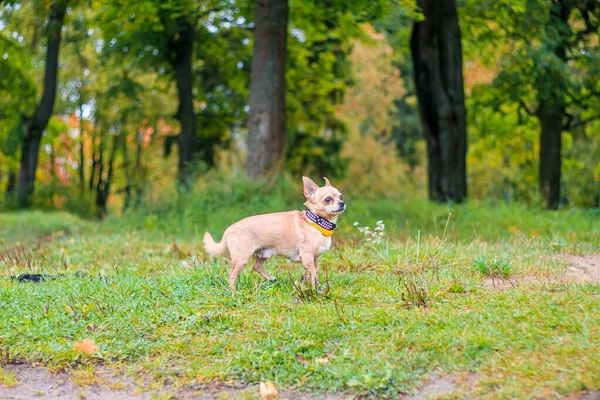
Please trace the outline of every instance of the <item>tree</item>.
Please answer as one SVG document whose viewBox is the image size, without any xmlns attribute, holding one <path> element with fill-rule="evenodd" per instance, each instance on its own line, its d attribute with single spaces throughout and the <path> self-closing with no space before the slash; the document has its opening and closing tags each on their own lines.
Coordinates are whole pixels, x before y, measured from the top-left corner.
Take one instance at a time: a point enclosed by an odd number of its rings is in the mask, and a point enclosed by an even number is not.
<svg viewBox="0 0 600 400">
<path fill-rule="evenodd" d="M 248 147 L 247 170 L 248 177 L 252 179 L 264 178 L 281 169 L 284 156 L 286 113 L 286 89 L 285 72 L 287 49 L 288 0 L 256 0 L 255 17 L 255 25 L 250 92 L 250 109 L 248 119 Z"/>
<path fill-rule="evenodd" d="M 25 55 L 22 46 L 18 41 L 6 36 L 0 36 L 0 54 L 7 55 L 0 59 L 0 100 L 0 162 L 7 178 L 5 189 L 7 203 L 13 203 L 17 180 L 17 172 L 19 149 L 22 140 L 23 122 L 20 117 L 21 110 L 33 108 L 35 101 L 36 91 L 35 82 L 27 75 L 27 66 L 31 64 L 31 59 Z M 2 187 L 2 179 L 0 179 L 0 187 Z"/>
<path fill-rule="evenodd" d="M 568 78 L 555 73 L 555 69 L 551 67 L 540 66 L 541 72 L 538 84 L 538 107 L 536 115 L 540 122 L 539 184 L 541 193 L 546 202 L 546 206 L 551 209 L 557 209 L 561 200 L 560 190 L 561 182 L 562 148 L 562 133 L 564 129 L 572 129 L 571 122 L 567 118 L 567 124 L 563 121 L 565 117 L 570 118 L 567 112 Z M 550 26 L 546 28 L 551 52 L 561 67 L 568 63 L 573 57 L 572 52 L 582 52 L 578 42 L 584 40 L 586 36 L 598 32 L 598 14 L 593 22 L 590 13 L 600 9 L 600 1 L 553 0 L 550 10 Z M 571 13 L 577 8 L 582 17 L 585 28 L 575 35 L 570 24 Z M 570 98 L 581 104 L 578 94 Z M 596 96 L 600 95 L 592 85 L 592 93 Z"/>
<path fill-rule="evenodd" d="M 196 115 L 194 109 L 194 100 L 192 91 L 193 85 L 192 61 L 195 36 L 195 20 L 193 16 L 183 14 L 177 20 L 177 24 L 180 28 L 178 32 L 174 32 L 168 39 L 168 44 L 170 51 L 170 62 L 174 73 L 177 89 L 179 105 L 176 117 L 181 122 L 181 131 L 178 137 L 179 158 L 178 171 L 178 177 L 180 184 L 187 185 L 187 181 L 191 171 L 196 145 Z"/>
<path fill-rule="evenodd" d="M 473 25 L 474 39 L 480 46 L 494 49 L 496 54 L 492 62 L 500 68 L 493 82 L 485 90 L 482 103 L 495 109 L 506 109 L 509 104 L 517 105 L 520 120 L 525 123 L 527 116 L 538 121 L 539 129 L 538 183 L 540 192 L 547 208 L 555 209 L 568 200 L 561 194 L 563 155 L 563 135 L 582 128 L 585 137 L 585 127 L 592 121 L 600 118 L 597 103 L 600 98 L 600 53 L 597 45 L 599 37 L 600 5 L 599 0 L 553 0 L 549 6 L 547 1 L 540 0 L 528 1 L 525 5 L 511 0 L 493 1 L 469 2 L 469 24 Z"/>
<path fill-rule="evenodd" d="M 188 180 L 201 153 L 206 152 L 210 153 L 212 149 L 207 149 L 201 146 L 206 145 L 211 146 L 219 141 L 199 139 L 198 126 L 198 116 L 194 105 L 200 102 L 194 91 L 197 86 L 194 79 L 199 71 L 195 69 L 198 50 L 196 44 L 199 38 L 206 38 L 206 24 L 219 33 L 221 20 L 235 15 L 236 11 L 226 8 L 231 6 L 231 2 L 224 0 L 193 1 L 189 0 L 171 0 L 160 2 L 149 0 L 134 2 L 121 0 L 106 2 L 102 15 L 102 24 L 107 41 L 114 41 L 124 54 L 132 57 L 138 69 L 152 68 L 159 73 L 173 78 L 177 87 L 178 107 L 174 117 L 180 122 L 181 130 L 176 136 L 179 154 L 178 167 L 178 181 L 184 186 L 188 186 Z M 229 26 L 233 25 L 230 21 L 224 21 Z"/>
<path fill-rule="evenodd" d="M 539 181 L 540 191 L 546 202 L 547 207 L 553 209 L 558 207 L 560 200 L 560 191 L 562 134 L 563 116 L 565 112 L 565 95 L 562 82 L 554 79 L 551 68 L 543 68 L 540 75 L 538 95 L 539 103 L 537 114 L 541 127 L 539 165 Z M 553 42 L 551 51 L 562 64 L 567 61 L 567 50 L 569 34 L 569 19 L 573 6 L 573 0 L 554 0 L 550 10 L 550 20 L 555 26 L 555 33 L 556 37 Z"/>
<path fill-rule="evenodd" d="M 431 200 L 442 202 L 450 200 L 460 202 L 467 197 L 466 166 L 467 141 L 466 136 L 466 113 L 462 69 L 462 47 L 455 0 L 438 1 L 432 0 L 419 0 L 418 3 L 425 19 L 414 23 L 411 41 L 415 86 L 418 99 L 423 132 L 427 144 L 428 164 L 428 180 L 429 196 Z"/>
<path fill-rule="evenodd" d="M 23 128 L 24 134 L 21 151 L 20 173 L 17 200 L 20 207 L 28 207 L 31 203 L 31 199 L 33 192 L 39 152 L 43 132 L 52 114 L 55 100 L 58 75 L 58 61 L 62 28 L 67 4 L 66 0 L 56 0 L 51 6 L 49 19 L 47 27 L 47 39 L 44 84 L 42 97 L 35 110 L 31 116 L 24 116 Z"/>
</svg>

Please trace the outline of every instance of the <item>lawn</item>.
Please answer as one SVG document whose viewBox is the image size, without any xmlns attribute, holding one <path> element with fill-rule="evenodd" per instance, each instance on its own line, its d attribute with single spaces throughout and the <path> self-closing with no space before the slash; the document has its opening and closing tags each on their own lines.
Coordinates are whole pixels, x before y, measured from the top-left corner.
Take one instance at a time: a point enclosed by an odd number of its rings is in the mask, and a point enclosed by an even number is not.
<svg viewBox="0 0 600 400">
<path fill-rule="evenodd" d="M 42 213 L 0 214 L 0 360 L 5 364 L 20 362 L 46 365 L 53 370 L 67 369 L 72 375 L 102 367 L 117 369 L 136 379 L 149 377 L 156 382 L 168 382 L 172 393 L 195 382 L 272 382 L 280 389 L 318 395 L 326 392 L 391 397 L 415 392 L 434 376 L 452 380 L 453 388 L 438 396 L 446 398 L 518 398 L 572 396 L 600 389 L 600 284 L 590 272 L 575 274 L 577 256 L 597 256 L 600 246 L 600 219 L 597 211 L 571 211 L 551 212 L 504 204 L 433 205 L 419 200 L 357 200 L 340 219 L 341 231 L 334 236 L 334 248 L 321 257 L 330 288 L 315 296 L 292 284 L 302 275 L 301 267 L 281 259 L 270 260 L 265 267 L 279 279 L 269 284 L 248 268 L 240 276 L 236 297 L 228 291 L 226 262 L 207 259 L 199 240 L 206 228 L 219 238 L 225 226 L 246 214 L 290 208 L 291 200 L 282 199 L 251 203 L 238 196 L 213 209 L 201 198 L 194 204 L 163 204 L 100 223 L 82 220 L 67 214 Z M 383 220 L 385 234 L 380 244 L 368 240 L 353 223 L 374 228 L 377 220 Z M 18 282 L 10 277 L 31 272 L 52 274 L 57 277 L 38 284 Z M 97 348 L 82 352 L 75 343 L 90 338 Z M 4 379 L 12 382 L 15 378 L 4 372 Z"/>
</svg>

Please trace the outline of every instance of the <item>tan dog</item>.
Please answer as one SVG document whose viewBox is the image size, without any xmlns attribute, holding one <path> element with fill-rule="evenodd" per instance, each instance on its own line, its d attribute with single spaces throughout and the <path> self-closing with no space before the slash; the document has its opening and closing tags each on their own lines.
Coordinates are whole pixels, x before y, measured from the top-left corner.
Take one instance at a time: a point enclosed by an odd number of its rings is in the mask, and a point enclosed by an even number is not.
<svg viewBox="0 0 600 400">
<path fill-rule="evenodd" d="M 276 280 L 273 276 L 263 269 L 263 262 L 274 255 L 282 255 L 293 261 L 301 261 L 306 271 L 303 279 L 310 277 L 311 286 L 317 289 L 318 257 L 331 247 L 331 239 L 338 217 L 346 208 L 341 192 L 330 184 L 325 177 L 326 186 L 320 187 L 309 178 L 303 176 L 305 203 L 308 211 L 292 211 L 267 214 L 248 217 L 237 222 L 227 228 L 220 243 L 216 243 L 207 231 L 204 236 L 204 248 L 212 256 L 229 256 L 232 266 L 228 279 L 231 290 L 235 293 L 236 281 L 240 273 L 252 257 L 257 257 L 253 269 L 268 280 Z"/>
</svg>

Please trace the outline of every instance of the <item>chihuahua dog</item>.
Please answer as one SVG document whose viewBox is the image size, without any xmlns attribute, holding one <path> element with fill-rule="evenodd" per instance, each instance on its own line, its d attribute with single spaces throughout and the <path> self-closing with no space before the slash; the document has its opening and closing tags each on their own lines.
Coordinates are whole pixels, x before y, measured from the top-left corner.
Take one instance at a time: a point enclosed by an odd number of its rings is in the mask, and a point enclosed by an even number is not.
<svg viewBox="0 0 600 400">
<path fill-rule="evenodd" d="M 236 282 L 240 273 L 254 255 L 256 259 L 253 269 L 267 280 L 274 281 L 274 277 L 262 268 L 265 260 L 276 255 L 282 255 L 293 261 L 300 261 L 305 269 L 304 281 L 309 277 L 312 288 L 317 289 L 318 257 L 330 248 L 332 235 L 334 231 L 338 217 L 347 208 L 341 192 L 330 184 L 329 180 L 325 178 L 325 186 L 320 187 L 308 177 L 303 177 L 303 188 L 306 199 L 306 211 L 291 211 L 252 216 L 238 221 L 225 230 L 221 242 L 217 244 L 207 231 L 204 236 L 204 246 L 207 253 L 213 256 L 228 256 L 232 265 L 228 278 L 230 288 L 234 294 Z"/>
</svg>

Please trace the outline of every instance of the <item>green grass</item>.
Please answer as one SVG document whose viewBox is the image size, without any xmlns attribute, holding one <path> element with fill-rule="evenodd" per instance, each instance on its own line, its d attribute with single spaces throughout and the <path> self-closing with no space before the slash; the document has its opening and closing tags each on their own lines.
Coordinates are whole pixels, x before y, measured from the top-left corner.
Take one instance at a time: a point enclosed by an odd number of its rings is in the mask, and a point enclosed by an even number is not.
<svg viewBox="0 0 600 400">
<path fill-rule="evenodd" d="M 321 393 L 338 391 L 387 397 L 416 390 L 431 374 L 474 375 L 475 383 L 460 387 L 451 396 L 506 398 L 547 397 L 600 389 L 600 285 L 564 281 L 565 263 L 555 256 L 559 253 L 590 254 L 598 251 L 600 228 L 597 214 L 589 211 L 547 212 L 506 205 L 437 206 L 419 200 L 356 200 L 341 220 L 334 248 L 320 258 L 327 269 L 331 290 L 322 296 L 302 296 L 289 280 L 301 277 L 301 267 L 283 260 L 270 260 L 265 267 L 280 279 L 270 284 L 247 268 L 238 281 L 238 294 L 233 298 L 228 290 L 226 262 L 206 260 L 199 241 L 206 228 L 219 236 L 225 226 L 248 213 L 281 210 L 301 201 L 251 187 L 238 192 L 222 186 L 185 204 L 176 199 L 147 207 L 145 212 L 133 213 L 101 223 L 85 222 L 63 214 L 26 213 L 0 216 L 6 247 L 30 237 L 45 237 L 55 231 L 69 232 L 9 258 L 0 256 L 0 346 L 12 361 L 41 362 L 58 369 L 102 362 L 108 365 L 129 366 L 136 373 L 184 385 L 195 379 L 237 380 L 246 382 L 271 381 L 284 388 Z M 383 244 L 371 245 L 351 226 L 354 221 L 374 227 L 376 220 L 384 220 L 387 231 Z M 21 284 L 8 277 L 23 272 L 62 274 L 57 279 L 38 284 Z M 501 290 L 487 286 L 490 273 L 496 278 L 533 276 L 537 282 L 513 285 Z M 101 350 L 88 356 L 74 351 L 73 343 L 91 337 Z M 222 199 L 220 208 L 207 199 Z M 243 192 L 255 190 L 255 198 Z"/>
<path fill-rule="evenodd" d="M 67 213 L 22 212 L 18 213 L 0 213 L 0 250 L 4 248 L 18 246 L 30 246 L 40 241 L 47 241 L 66 234 L 79 232 L 78 231 L 87 224 L 80 219 Z"/>
<path fill-rule="evenodd" d="M 494 259 L 478 258 L 474 260 L 474 265 L 477 270 L 482 274 L 486 276 L 491 277 L 508 278 L 512 272 L 512 268 L 509 260 L 504 259 L 500 258 Z"/>
</svg>

